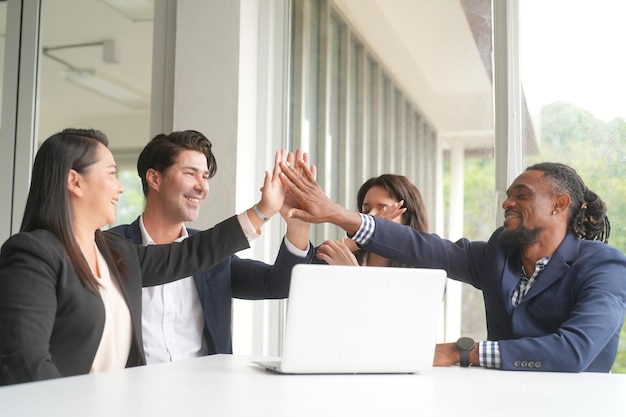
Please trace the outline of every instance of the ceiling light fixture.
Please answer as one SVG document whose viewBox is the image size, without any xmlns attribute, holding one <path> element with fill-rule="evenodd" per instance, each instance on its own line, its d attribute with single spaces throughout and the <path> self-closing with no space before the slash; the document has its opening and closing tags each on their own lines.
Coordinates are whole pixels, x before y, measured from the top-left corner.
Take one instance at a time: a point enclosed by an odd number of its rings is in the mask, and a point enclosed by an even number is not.
<svg viewBox="0 0 626 417">
<path fill-rule="evenodd" d="M 101 95 L 111 99 L 132 109 L 139 110 L 149 108 L 149 98 L 146 94 L 133 90 L 119 81 L 111 78 L 102 76 L 92 69 L 66 69 L 64 72 L 66 80 L 88 89 Z"/>
<path fill-rule="evenodd" d="M 66 61 L 51 53 L 53 51 L 75 48 L 97 46 L 102 46 L 103 50 L 103 61 L 107 63 L 118 63 L 119 61 L 115 40 L 111 39 L 108 39 L 98 42 L 64 45 L 52 47 L 46 47 L 42 48 L 42 54 L 66 67 L 67 68 L 61 72 L 67 81 L 74 83 L 113 100 L 130 108 L 136 110 L 149 108 L 149 95 L 136 90 L 121 81 L 112 78 L 99 73 L 94 69 L 88 68 L 78 68 Z"/>
</svg>

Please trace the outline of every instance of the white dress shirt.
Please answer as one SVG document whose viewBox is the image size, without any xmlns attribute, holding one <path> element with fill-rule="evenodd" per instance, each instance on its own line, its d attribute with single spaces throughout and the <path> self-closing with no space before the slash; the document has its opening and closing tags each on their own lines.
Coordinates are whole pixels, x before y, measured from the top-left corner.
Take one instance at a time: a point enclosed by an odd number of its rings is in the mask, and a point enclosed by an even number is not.
<svg viewBox="0 0 626 417">
<path fill-rule="evenodd" d="M 203 333 L 204 329 L 204 315 L 193 276 L 166 284 L 142 288 L 142 320 L 143 342 L 147 364 L 160 363 L 207 355 L 208 351 Z M 262 231 L 255 229 L 245 211 L 237 216 L 245 235 L 249 241 L 258 237 Z M 142 236 L 142 245 L 156 244 L 146 230 L 141 216 L 139 223 Z M 285 238 L 285 245 L 290 252 L 304 258 L 309 250 L 301 251 Z M 182 241 L 188 237 L 187 229 L 182 224 L 181 235 L 176 241 Z"/>
<path fill-rule="evenodd" d="M 147 364 L 167 362 L 206 355 L 208 351 L 203 335 L 204 319 L 202 308 L 193 277 L 188 277 L 167 284 L 142 288 L 142 322 L 143 342 Z M 142 235 L 142 243 L 146 245 L 155 244 L 144 227 L 142 217 L 139 224 Z M 187 229 L 182 224 L 181 235 L 176 241 L 182 241 L 188 237 Z"/>
</svg>

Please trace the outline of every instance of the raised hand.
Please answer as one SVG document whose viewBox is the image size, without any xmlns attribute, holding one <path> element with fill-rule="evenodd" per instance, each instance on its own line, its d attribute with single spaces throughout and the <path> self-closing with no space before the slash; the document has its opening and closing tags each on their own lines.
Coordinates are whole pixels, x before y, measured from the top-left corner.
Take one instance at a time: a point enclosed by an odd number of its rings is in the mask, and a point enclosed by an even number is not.
<svg viewBox="0 0 626 417">
<path fill-rule="evenodd" d="M 405 201 L 401 200 L 400 201 L 384 207 L 373 215 L 382 219 L 393 220 L 399 216 L 401 216 L 408 208 L 402 207 Z"/>
<path fill-rule="evenodd" d="M 266 171 L 263 185 L 261 189 L 261 199 L 257 206 L 265 216 L 270 217 L 280 211 L 283 206 L 287 193 L 286 188 L 280 178 L 281 167 L 280 164 L 287 161 L 288 154 L 286 150 L 276 151 L 274 163 L 274 167 L 272 172 Z"/>
<path fill-rule="evenodd" d="M 315 180 L 316 174 L 316 169 L 315 165 L 309 165 L 309 154 L 305 152 L 301 149 L 297 149 L 295 153 L 288 152 L 286 161 L 292 166 L 296 166 L 297 170 L 299 165 L 296 165 L 296 161 L 303 161 L 303 165 L 299 169 L 301 176 L 305 168 L 310 171 Z M 285 199 L 280 211 L 281 216 L 287 221 L 296 220 L 296 217 L 289 217 L 289 212 L 293 209 L 299 209 L 300 205 L 291 193 L 287 192 L 287 187 L 284 186 L 286 192 Z"/>
<path fill-rule="evenodd" d="M 290 217 L 288 213 L 292 210 L 300 208 L 299 204 L 295 198 L 291 194 L 286 191 L 286 187 L 282 184 L 285 190 L 285 197 L 283 205 L 280 210 L 280 214 L 285 220 L 287 225 L 285 237 L 286 239 L 301 250 L 308 250 L 309 246 L 309 239 L 311 224 L 294 217 Z M 315 166 L 309 164 L 309 157 L 308 153 L 303 152 L 302 149 L 297 149 L 295 154 L 290 152 L 287 156 L 287 162 L 293 166 L 296 161 L 302 160 L 304 163 L 303 167 L 307 167 L 315 179 L 316 171 Z"/>
<path fill-rule="evenodd" d="M 282 174 L 281 177 L 288 191 L 298 203 L 299 208 L 295 207 L 289 210 L 287 214 L 288 217 L 294 217 L 312 223 L 320 223 L 329 221 L 333 214 L 344 209 L 340 206 L 329 199 L 315 180 L 315 171 L 306 164 L 304 160 L 296 160 L 295 164 L 285 161 L 281 163 Z"/>
</svg>

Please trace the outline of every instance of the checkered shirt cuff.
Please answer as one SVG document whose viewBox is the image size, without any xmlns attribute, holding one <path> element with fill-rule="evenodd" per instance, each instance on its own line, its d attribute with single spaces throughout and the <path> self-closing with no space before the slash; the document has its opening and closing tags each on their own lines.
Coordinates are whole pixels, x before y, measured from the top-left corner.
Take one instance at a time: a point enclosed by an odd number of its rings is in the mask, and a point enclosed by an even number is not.
<svg viewBox="0 0 626 417">
<path fill-rule="evenodd" d="M 479 344 L 479 360 L 480 366 L 487 368 L 501 368 L 501 361 L 499 347 L 499 343 L 496 341 L 480 341 Z"/>
<path fill-rule="evenodd" d="M 375 227 L 375 222 L 372 216 L 359 213 L 361 217 L 361 225 L 360 227 L 351 239 L 355 241 L 359 246 L 363 246 L 368 244 L 372 241 L 374 233 Z"/>
</svg>

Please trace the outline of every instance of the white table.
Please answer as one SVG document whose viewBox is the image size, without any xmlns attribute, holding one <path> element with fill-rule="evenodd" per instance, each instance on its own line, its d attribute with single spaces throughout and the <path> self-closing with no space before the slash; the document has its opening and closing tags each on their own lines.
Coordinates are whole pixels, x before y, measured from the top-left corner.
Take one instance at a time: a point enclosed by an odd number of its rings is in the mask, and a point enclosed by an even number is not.
<svg viewBox="0 0 626 417">
<path fill-rule="evenodd" d="M 277 375 L 251 364 L 252 357 L 217 355 L 208 357 L 106 373 L 0 387 L 0 416 L 13 417 L 29 416 L 102 417 L 148 416 L 152 417 L 225 416 L 317 416 L 505 416 L 509 417 L 566 416 L 618 416 L 626 414 L 626 375 L 608 374 L 577 374 L 530 372 L 512 372 L 474 368 L 435 368 L 423 375 Z"/>
</svg>

